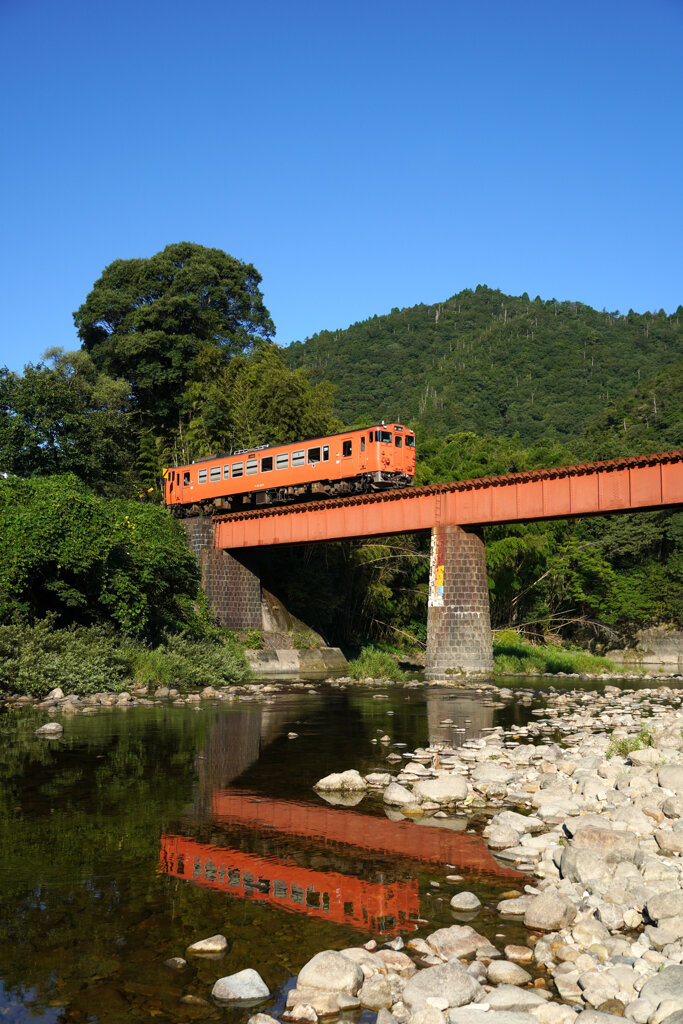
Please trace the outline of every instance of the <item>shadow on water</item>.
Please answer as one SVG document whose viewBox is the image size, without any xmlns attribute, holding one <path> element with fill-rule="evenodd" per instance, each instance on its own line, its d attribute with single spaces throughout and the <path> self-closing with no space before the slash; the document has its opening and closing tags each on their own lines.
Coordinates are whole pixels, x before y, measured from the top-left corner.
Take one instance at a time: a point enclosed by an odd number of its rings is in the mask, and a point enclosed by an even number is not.
<svg viewBox="0 0 683 1024">
<path fill-rule="evenodd" d="M 148 707 L 66 719 L 64 738 L 54 745 L 34 738 L 39 712 L 0 715 L 0 847 L 4 864 L 0 880 L 0 1014 L 10 1021 L 110 1022 L 155 1016 L 160 1020 L 243 1018 L 245 1013 L 179 1002 L 183 995 L 208 1000 L 215 979 L 250 966 L 258 969 L 275 995 L 277 1009 L 292 977 L 314 953 L 396 933 L 419 934 L 457 919 L 448 904 L 447 872 L 456 870 L 485 903 L 476 926 L 491 936 L 502 928 L 492 909 L 501 891 L 524 883 L 519 873 L 500 867 L 463 817 L 449 820 L 446 827 L 430 827 L 386 816 L 380 797 L 365 797 L 358 807 L 329 807 L 311 788 L 318 779 L 333 771 L 387 769 L 386 753 L 444 741 L 455 745 L 491 726 L 528 718 L 528 708 L 499 707 L 479 694 L 429 689 L 409 691 L 390 687 L 382 694 L 357 690 L 283 694 L 272 702 L 194 707 Z M 192 960 L 183 972 L 172 972 L 163 961 L 182 954 L 191 942 L 216 933 L 227 935 L 230 950 L 221 960 Z M 515 925 L 505 924 L 509 941 L 516 937 Z"/>
</svg>

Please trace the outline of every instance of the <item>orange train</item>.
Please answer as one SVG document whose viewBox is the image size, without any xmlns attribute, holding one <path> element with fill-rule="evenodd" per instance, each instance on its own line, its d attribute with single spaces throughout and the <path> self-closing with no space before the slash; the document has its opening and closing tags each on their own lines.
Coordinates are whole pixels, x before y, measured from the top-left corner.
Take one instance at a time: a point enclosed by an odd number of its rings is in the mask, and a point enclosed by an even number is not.
<svg viewBox="0 0 683 1024">
<path fill-rule="evenodd" d="M 345 495 L 412 485 L 415 468 L 415 434 L 403 425 L 394 423 L 370 428 L 349 430 L 334 435 L 288 444 L 247 449 L 228 455 L 219 455 L 187 465 L 165 470 L 165 504 L 179 516 L 217 513 L 246 508 L 296 502 L 314 495 L 318 497 Z"/>
</svg>

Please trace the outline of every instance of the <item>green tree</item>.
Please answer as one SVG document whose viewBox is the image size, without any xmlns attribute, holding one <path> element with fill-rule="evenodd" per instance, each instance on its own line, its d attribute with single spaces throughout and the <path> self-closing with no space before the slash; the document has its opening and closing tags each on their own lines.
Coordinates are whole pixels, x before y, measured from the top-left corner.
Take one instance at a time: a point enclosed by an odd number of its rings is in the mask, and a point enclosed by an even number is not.
<svg viewBox="0 0 683 1024">
<path fill-rule="evenodd" d="M 118 260 L 107 266 L 74 317 L 80 339 L 99 369 L 111 376 L 127 380 L 135 406 L 140 412 L 143 426 L 153 426 L 164 431 L 177 424 L 184 409 L 184 395 L 190 381 L 207 381 L 236 354 L 247 352 L 274 334 L 274 327 L 259 289 L 261 277 L 257 270 L 219 250 L 185 242 L 170 245 L 149 259 Z"/>
</svg>

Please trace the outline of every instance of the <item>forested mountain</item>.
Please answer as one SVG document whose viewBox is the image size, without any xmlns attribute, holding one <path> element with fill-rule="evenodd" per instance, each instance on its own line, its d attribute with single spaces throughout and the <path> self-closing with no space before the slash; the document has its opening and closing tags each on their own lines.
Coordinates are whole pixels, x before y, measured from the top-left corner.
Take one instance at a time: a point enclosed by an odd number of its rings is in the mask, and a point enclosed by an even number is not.
<svg viewBox="0 0 683 1024">
<path fill-rule="evenodd" d="M 510 296 L 480 285 L 474 291 L 466 289 L 442 303 L 397 309 L 338 331 L 324 331 L 284 350 L 289 366 L 306 368 L 314 381 L 330 380 L 337 386 L 336 410 L 346 423 L 378 419 L 420 422 L 436 435 L 469 430 L 481 435 L 518 435 L 525 444 L 554 437 L 566 441 L 634 395 L 641 383 L 683 358 L 683 306 L 668 317 L 665 313 L 625 314 L 601 312 L 581 303 Z M 657 393 L 641 397 L 653 406 L 653 421 L 657 415 Z"/>
</svg>

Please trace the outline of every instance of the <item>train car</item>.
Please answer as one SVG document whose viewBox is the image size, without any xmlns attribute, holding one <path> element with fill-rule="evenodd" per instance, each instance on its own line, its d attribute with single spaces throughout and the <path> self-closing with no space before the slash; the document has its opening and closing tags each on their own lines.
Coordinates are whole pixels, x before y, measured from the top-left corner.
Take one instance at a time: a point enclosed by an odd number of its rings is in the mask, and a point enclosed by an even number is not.
<svg viewBox="0 0 683 1024">
<path fill-rule="evenodd" d="M 245 449 L 229 455 L 221 455 L 165 470 L 165 504 L 178 516 L 218 513 L 246 508 L 296 502 L 307 498 L 346 495 L 413 484 L 415 465 L 415 434 L 403 425 L 394 423 L 370 428 L 349 430 L 338 434 L 289 444 Z"/>
</svg>

